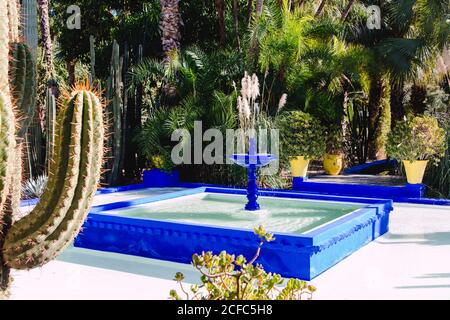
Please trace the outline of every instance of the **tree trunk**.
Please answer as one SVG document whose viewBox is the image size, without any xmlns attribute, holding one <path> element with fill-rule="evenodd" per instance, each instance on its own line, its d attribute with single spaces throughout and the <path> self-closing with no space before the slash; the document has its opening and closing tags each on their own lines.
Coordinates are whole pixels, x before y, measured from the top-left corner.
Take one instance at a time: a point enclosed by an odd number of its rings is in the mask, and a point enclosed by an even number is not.
<svg viewBox="0 0 450 320">
<path fill-rule="evenodd" d="M 219 35 L 219 42 L 221 46 L 224 46 L 225 42 L 225 19 L 224 15 L 225 7 L 224 0 L 215 0 L 215 4 L 218 17 Z"/>
<path fill-rule="evenodd" d="M 347 6 L 342 14 L 341 19 L 341 21 L 345 21 L 347 18 L 355 2 L 355 0 L 350 0 Z"/>
<path fill-rule="evenodd" d="M 250 24 L 253 13 L 253 0 L 248 0 L 247 7 L 247 22 L 248 26 Z"/>
<path fill-rule="evenodd" d="M 180 39 L 181 37 L 179 28 L 180 22 L 179 4 L 179 0 L 160 0 L 161 11 L 160 20 L 160 26 L 162 45 L 163 50 L 165 54 L 165 62 L 169 61 L 171 56 L 174 51 L 178 52 L 180 48 Z"/>
<path fill-rule="evenodd" d="M 54 78 L 55 72 L 54 68 L 53 55 L 53 51 L 52 40 L 50 32 L 49 15 L 49 9 L 48 0 L 38 0 L 38 3 L 40 10 L 41 38 L 42 45 L 44 50 L 44 55 L 46 63 L 46 71 L 49 78 Z"/>
<path fill-rule="evenodd" d="M 67 61 L 68 79 L 70 87 L 74 85 L 76 81 L 76 77 L 75 73 L 76 63 L 74 60 L 69 60 L 71 61 Z"/>
<path fill-rule="evenodd" d="M 368 109 L 369 113 L 369 158 L 372 160 L 381 160 L 386 156 L 384 151 L 385 139 L 390 127 L 390 110 L 389 95 L 386 94 L 389 92 L 386 82 L 380 74 L 371 74 Z"/>
<path fill-rule="evenodd" d="M 425 101 L 427 97 L 427 91 L 426 86 L 421 85 L 417 84 L 414 84 L 411 88 L 411 95 L 410 104 L 415 115 L 420 115 L 424 113 L 426 109 L 426 105 Z"/>
<path fill-rule="evenodd" d="M 326 3 L 326 0 L 322 0 L 315 14 L 316 18 L 317 17 L 321 15 L 323 10 Z"/>
<path fill-rule="evenodd" d="M 393 128 L 395 126 L 396 122 L 402 119 L 405 115 L 405 111 L 403 103 L 403 98 L 404 100 L 405 94 L 403 84 L 398 85 L 400 84 L 391 83 L 391 89 L 390 100 L 391 106 L 392 122 L 391 127 Z"/>
<path fill-rule="evenodd" d="M 240 53 L 241 49 L 239 34 L 239 27 L 238 8 L 238 0 L 233 0 L 232 3 L 233 22 L 233 26 L 236 39 L 236 46 Z"/>
</svg>

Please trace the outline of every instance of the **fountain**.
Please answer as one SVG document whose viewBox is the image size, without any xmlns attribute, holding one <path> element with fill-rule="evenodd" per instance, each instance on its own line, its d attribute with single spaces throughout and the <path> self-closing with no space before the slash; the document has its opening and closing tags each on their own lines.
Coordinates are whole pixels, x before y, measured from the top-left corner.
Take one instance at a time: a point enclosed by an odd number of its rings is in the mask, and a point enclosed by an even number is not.
<svg viewBox="0 0 450 320">
<path fill-rule="evenodd" d="M 259 211 L 261 210 L 260 206 L 257 201 L 259 195 L 257 183 L 257 178 L 256 174 L 258 168 L 264 167 L 277 159 L 275 155 L 271 154 L 262 154 L 256 152 L 256 138 L 250 138 L 249 141 L 250 148 L 248 154 L 233 154 L 230 159 L 238 165 L 247 168 L 248 179 L 247 184 L 247 196 L 248 202 L 245 207 L 245 211 Z"/>
<path fill-rule="evenodd" d="M 258 242 L 252 230 L 262 225 L 275 234 L 277 240 L 265 246 L 264 252 L 257 261 L 269 271 L 278 273 L 283 276 L 310 280 L 360 248 L 388 231 L 389 217 L 392 207 L 392 201 L 375 199 L 363 199 L 286 191 L 258 190 L 257 181 L 257 170 L 278 159 L 274 154 L 257 152 L 257 131 L 264 128 L 264 123 L 259 123 L 260 108 L 257 99 L 260 95 L 257 77 L 246 74 L 242 82 L 241 96 L 237 100 L 241 136 L 237 146 L 248 146 L 248 150 L 229 156 L 233 162 L 247 169 L 248 177 L 247 190 L 194 184 L 190 187 L 185 183 L 171 181 L 169 186 L 186 188 L 179 191 L 156 195 L 150 188 L 146 192 L 147 196 L 132 200 L 127 199 L 93 207 L 81 234 L 75 242 L 75 246 L 91 249 L 185 263 L 191 263 L 192 254 L 210 251 L 216 253 L 223 252 L 253 256 Z M 142 188 L 149 188 L 154 180 L 143 183 Z M 258 202 L 263 206 L 263 211 Z"/>
</svg>

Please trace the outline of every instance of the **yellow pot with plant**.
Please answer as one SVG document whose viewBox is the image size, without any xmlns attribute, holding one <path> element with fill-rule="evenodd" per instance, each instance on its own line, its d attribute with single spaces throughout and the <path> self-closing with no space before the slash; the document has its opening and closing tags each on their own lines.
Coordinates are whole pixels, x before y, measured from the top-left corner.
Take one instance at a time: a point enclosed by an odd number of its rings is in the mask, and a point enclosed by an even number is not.
<svg viewBox="0 0 450 320">
<path fill-rule="evenodd" d="M 300 111 L 291 111 L 280 115 L 277 121 L 277 125 L 280 130 L 281 144 L 280 158 L 283 164 L 290 165 L 291 173 L 294 178 L 299 177 L 305 178 L 307 175 L 309 164 L 312 159 L 317 159 L 321 157 L 325 151 L 326 147 L 325 138 L 325 130 L 318 120 L 311 115 Z"/>
<path fill-rule="evenodd" d="M 341 131 L 339 126 L 333 126 L 327 133 L 327 139 L 326 152 L 323 158 L 323 166 L 326 173 L 333 176 L 339 175 L 343 168 L 342 139 L 343 141 Z"/>
<path fill-rule="evenodd" d="M 445 130 L 440 128 L 436 118 L 429 116 L 418 116 L 398 122 L 393 130 L 388 136 L 387 151 L 390 156 L 403 162 L 407 178 L 408 184 L 422 184 L 428 163 L 437 164 L 445 153 L 447 146 L 445 140 Z"/>
<path fill-rule="evenodd" d="M 328 154 L 328 153 L 324 155 L 324 157 L 323 164 L 325 172 L 329 175 L 335 176 L 339 175 L 343 168 L 343 155 L 341 154 Z"/>
<path fill-rule="evenodd" d="M 297 156 L 299 157 L 292 158 L 290 159 L 291 173 L 293 177 L 306 177 L 307 175 L 308 170 L 310 162 L 311 161 L 303 156 Z"/>
</svg>

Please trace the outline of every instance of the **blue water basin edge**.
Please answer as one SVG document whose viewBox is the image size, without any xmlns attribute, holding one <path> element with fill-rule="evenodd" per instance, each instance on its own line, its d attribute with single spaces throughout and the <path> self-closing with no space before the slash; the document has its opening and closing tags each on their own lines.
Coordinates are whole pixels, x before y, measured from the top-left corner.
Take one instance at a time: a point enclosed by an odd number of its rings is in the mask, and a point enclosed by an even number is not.
<svg viewBox="0 0 450 320">
<path fill-rule="evenodd" d="M 185 263 L 191 263 L 192 254 L 207 251 L 218 253 L 224 250 L 234 254 L 242 254 L 249 259 L 255 254 L 259 241 L 251 230 L 163 221 L 108 214 L 108 211 L 120 208 L 128 208 L 136 205 L 183 197 L 189 195 L 204 193 L 237 194 L 244 195 L 246 190 L 209 187 L 200 187 L 136 200 L 119 202 L 93 207 L 80 235 L 75 239 L 75 246 L 83 248 Z M 355 203 L 364 204 L 362 208 L 315 229 L 299 235 L 293 234 L 275 233 L 275 241 L 264 245 L 261 254 L 257 262 L 263 265 L 267 271 L 278 273 L 285 277 L 293 277 L 310 281 L 345 258 L 388 231 L 390 214 L 393 209 L 393 202 L 389 200 L 367 199 L 314 195 L 272 191 L 262 191 L 260 196 L 267 196 L 284 198 Z"/>
</svg>

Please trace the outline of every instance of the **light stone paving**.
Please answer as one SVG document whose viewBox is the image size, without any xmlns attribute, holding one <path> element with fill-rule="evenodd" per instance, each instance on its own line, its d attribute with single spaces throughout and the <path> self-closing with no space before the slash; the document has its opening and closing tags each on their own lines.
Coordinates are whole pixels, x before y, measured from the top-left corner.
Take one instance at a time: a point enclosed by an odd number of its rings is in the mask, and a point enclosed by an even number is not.
<svg viewBox="0 0 450 320">
<path fill-rule="evenodd" d="M 450 207 L 407 205 L 396 205 L 391 218 L 390 233 L 367 245 L 312 281 L 318 290 L 314 299 L 450 299 Z M 50 263 L 42 268 L 27 272 L 14 272 L 14 280 L 11 299 L 167 299 L 169 290 L 178 287 L 172 280 L 174 274 L 181 270 L 186 276 L 186 281 L 191 283 L 197 280 L 198 276 L 189 265 L 180 264 L 109 253 L 74 248 L 70 248 L 56 261 Z M 104 195 L 96 199 L 97 203 L 106 200 Z M 134 197 L 133 192 L 127 196 Z"/>
</svg>

